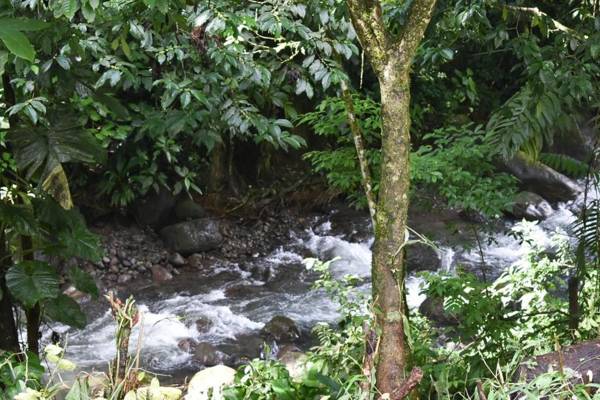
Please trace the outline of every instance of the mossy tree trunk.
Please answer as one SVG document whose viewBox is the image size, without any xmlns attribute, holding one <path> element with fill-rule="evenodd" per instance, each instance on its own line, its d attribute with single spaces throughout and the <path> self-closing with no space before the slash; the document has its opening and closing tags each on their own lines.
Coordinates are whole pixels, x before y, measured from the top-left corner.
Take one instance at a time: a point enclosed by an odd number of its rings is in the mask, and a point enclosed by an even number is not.
<svg viewBox="0 0 600 400">
<path fill-rule="evenodd" d="M 404 281 L 405 273 L 403 246 L 406 238 L 410 180 L 409 162 L 410 142 L 410 71 L 413 58 L 429 23 L 436 0 L 413 0 L 404 27 L 397 36 L 388 32 L 385 26 L 380 2 L 375 0 L 347 0 L 353 24 L 363 47 L 379 81 L 381 95 L 383 127 L 382 132 L 382 167 L 376 218 L 375 242 L 372 265 L 373 297 L 379 343 L 376 359 L 376 386 L 381 394 L 389 393 L 392 399 L 396 398 L 406 377 L 409 352 L 406 346 L 404 329 L 405 305 Z"/>
</svg>

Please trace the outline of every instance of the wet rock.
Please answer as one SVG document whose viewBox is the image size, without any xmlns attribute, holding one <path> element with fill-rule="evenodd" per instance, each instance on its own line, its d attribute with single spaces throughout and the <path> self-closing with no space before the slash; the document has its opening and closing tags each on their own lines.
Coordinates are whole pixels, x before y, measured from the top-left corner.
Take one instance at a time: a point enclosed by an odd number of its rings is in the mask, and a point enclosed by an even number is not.
<svg viewBox="0 0 600 400">
<path fill-rule="evenodd" d="M 117 280 L 118 283 L 120 284 L 124 284 L 132 280 L 132 275 L 131 275 L 127 273 L 123 273 L 125 274 L 120 274 Z"/>
<path fill-rule="evenodd" d="M 111 260 L 109 257 L 105 256 L 102 258 L 102 262 L 106 265 L 109 265 Z"/>
<path fill-rule="evenodd" d="M 560 371 L 561 367 L 566 371 L 571 372 L 571 380 L 573 384 L 593 383 L 597 384 L 600 383 L 600 340 L 592 340 L 569 346 L 563 348 L 558 352 L 552 352 L 532 358 L 522 363 L 518 370 L 516 378 L 520 381 L 529 381 L 546 372 L 553 371 Z"/>
<path fill-rule="evenodd" d="M 160 233 L 167 246 L 174 251 L 185 255 L 212 250 L 219 247 L 223 239 L 219 230 L 219 225 L 217 221 L 209 218 L 203 218 L 168 226 L 162 229 Z"/>
<path fill-rule="evenodd" d="M 517 194 L 514 199 L 509 213 L 514 217 L 518 219 L 535 220 L 541 220 L 545 219 L 551 215 L 553 211 L 552 206 L 541 196 L 535 193 L 523 191 Z"/>
<path fill-rule="evenodd" d="M 553 202 L 566 201 L 570 200 L 576 197 L 582 190 L 581 186 L 571 179 L 549 167 L 541 163 L 531 162 L 521 155 L 517 155 L 503 165 L 511 173 L 518 178 L 526 190 L 536 193 Z"/>
<path fill-rule="evenodd" d="M 213 321 L 207 318 L 203 317 L 196 320 L 195 323 L 196 330 L 200 333 L 205 333 L 209 331 L 213 326 L 214 325 Z"/>
<path fill-rule="evenodd" d="M 161 283 L 172 279 L 173 277 L 172 275 L 167 269 L 160 265 L 155 265 L 151 267 L 152 274 L 152 278 L 155 283 Z"/>
<path fill-rule="evenodd" d="M 423 271 L 437 271 L 441 266 L 441 261 L 434 248 L 422 243 L 415 243 L 407 246 L 406 253 L 406 263 L 408 272 Z"/>
<path fill-rule="evenodd" d="M 197 363 L 204 366 L 212 366 L 222 364 L 227 357 L 224 353 L 220 352 L 213 344 L 206 342 L 202 342 L 195 345 L 194 351 L 193 360 Z"/>
<path fill-rule="evenodd" d="M 250 269 L 251 275 L 253 279 L 265 282 L 269 280 L 271 276 L 271 268 L 268 267 L 270 266 L 261 265 L 258 265 L 254 266 Z"/>
<path fill-rule="evenodd" d="M 292 342 L 300 337 L 300 333 L 298 327 L 292 319 L 284 316 L 275 316 L 261 329 L 261 336 L 269 340 L 273 340 L 277 342 Z"/>
<path fill-rule="evenodd" d="M 153 191 L 140 200 L 138 200 L 133 204 L 132 208 L 134 216 L 138 224 L 142 226 L 149 226 L 153 228 L 159 228 L 165 225 L 168 221 L 172 213 L 175 206 L 176 200 L 175 196 L 167 189 L 161 188 L 158 193 Z"/>
<path fill-rule="evenodd" d="M 186 264 L 186 260 L 185 259 L 181 254 L 177 253 L 172 253 L 168 258 L 168 262 L 175 267 L 180 267 Z"/>
<path fill-rule="evenodd" d="M 234 382 L 236 371 L 229 367 L 220 365 L 205 369 L 195 374 L 190 381 L 185 399 L 186 400 L 223 400 L 222 391 L 223 387 L 233 384 Z"/>
<path fill-rule="evenodd" d="M 206 212 L 202 206 L 191 199 L 187 197 L 181 199 L 176 203 L 175 208 L 175 214 L 178 221 L 185 221 L 195 219 L 203 218 L 207 216 Z"/>
<path fill-rule="evenodd" d="M 198 344 L 197 341 L 192 338 L 186 338 L 179 340 L 179 341 L 177 345 L 179 349 L 188 353 L 193 353 Z"/>
<path fill-rule="evenodd" d="M 225 297 L 232 299 L 238 299 L 250 297 L 261 289 L 255 286 L 247 285 L 239 284 L 241 285 L 230 286 L 225 289 Z"/>
<path fill-rule="evenodd" d="M 71 285 L 64 290 L 63 293 L 64 294 L 68 296 L 77 301 L 78 300 L 85 299 L 90 297 L 89 295 L 76 289 L 75 287 Z"/>
<path fill-rule="evenodd" d="M 187 264 L 192 267 L 194 268 L 201 269 L 204 267 L 204 258 L 201 254 L 195 253 L 194 253 L 187 258 Z"/>
<path fill-rule="evenodd" d="M 435 324 L 439 326 L 453 326 L 458 325 L 459 321 L 457 317 L 445 311 L 443 301 L 441 298 L 437 298 L 427 297 L 419 307 L 419 312 L 430 320 Z"/>
</svg>

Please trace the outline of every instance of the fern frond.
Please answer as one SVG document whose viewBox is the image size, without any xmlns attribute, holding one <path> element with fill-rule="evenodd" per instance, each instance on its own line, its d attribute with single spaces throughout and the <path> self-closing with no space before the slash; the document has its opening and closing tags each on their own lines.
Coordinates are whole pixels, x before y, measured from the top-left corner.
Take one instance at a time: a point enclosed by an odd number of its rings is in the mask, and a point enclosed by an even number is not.
<svg viewBox="0 0 600 400">
<path fill-rule="evenodd" d="M 552 168 L 573 178 L 581 178 L 586 176 L 589 168 L 587 164 L 567 155 L 551 153 L 542 153 L 540 156 L 540 161 Z"/>
</svg>

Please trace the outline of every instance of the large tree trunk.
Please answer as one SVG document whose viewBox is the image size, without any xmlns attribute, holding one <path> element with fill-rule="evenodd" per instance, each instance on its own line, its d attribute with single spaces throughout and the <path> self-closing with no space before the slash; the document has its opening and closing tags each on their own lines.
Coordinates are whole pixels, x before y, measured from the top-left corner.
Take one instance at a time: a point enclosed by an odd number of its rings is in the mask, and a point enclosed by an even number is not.
<svg viewBox="0 0 600 400">
<path fill-rule="evenodd" d="M 374 307 L 377 311 L 377 324 L 381 332 L 380 349 L 377 359 L 377 388 L 383 393 L 391 393 L 405 377 L 405 369 L 408 355 L 404 340 L 404 281 L 405 271 L 403 246 L 405 241 L 406 224 L 409 200 L 408 196 L 410 181 L 409 165 L 410 137 L 409 131 L 410 125 L 409 107 L 410 101 L 410 88 L 408 72 L 400 70 L 391 64 L 388 79 L 380 81 L 384 135 L 382 143 L 382 166 L 379 196 L 377 207 L 375 241 L 372 270 Z"/>
<path fill-rule="evenodd" d="M 405 344 L 405 329 L 404 322 L 406 315 L 404 284 L 405 273 L 404 258 L 404 246 L 406 238 L 410 180 L 409 162 L 410 144 L 410 75 L 411 63 L 429 22 L 436 0 L 413 0 L 404 25 L 398 36 L 393 36 L 385 27 L 380 0 L 347 0 L 353 24 L 363 47 L 379 80 L 382 106 L 382 169 L 376 213 L 375 241 L 372 264 L 373 296 L 377 330 L 380 334 L 378 350 L 376 357 L 376 385 L 380 394 L 388 394 L 392 400 L 402 398 L 408 383 L 411 388 L 417 384 L 407 377 L 409 350 Z"/>
</svg>

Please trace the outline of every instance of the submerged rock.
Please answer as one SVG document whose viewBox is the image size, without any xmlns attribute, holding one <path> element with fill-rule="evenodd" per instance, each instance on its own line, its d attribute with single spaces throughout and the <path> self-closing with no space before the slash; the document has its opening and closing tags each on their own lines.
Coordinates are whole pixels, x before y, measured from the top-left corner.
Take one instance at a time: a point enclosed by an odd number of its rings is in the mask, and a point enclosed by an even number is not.
<svg viewBox="0 0 600 400">
<path fill-rule="evenodd" d="M 186 261 L 184 257 L 180 254 L 176 252 L 176 253 L 171 254 L 168 259 L 168 262 L 175 267 L 180 267 L 186 264 Z"/>
<path fill-rule="evenodd" d="M 226 355 L 218 350 L 213 344 L 206 342 L 202 342 L 195 345 L 194 351 L 193 360 L 201 365 L 208 366 L 214 366 L 222 363 L 227 359 Z"/>
<path fill-rule="evenodd" d="M 205 333 L 209 331 L 213 327 L 214 323 L 213 321 L 207 318 L 203 317 L 201 317 L 195 321 L 195 325 L 196 329 L 199 333 Z"/>
<path fill-rule="evenodd" d="M 229 367 L 220 365 L 205 369 L 195 374 L 190 381 L 185 399 L 186 400 L 223 400 L 222 389 L 226 386 L 233 384 L 234 382 L 236 371 Z M 211 391 L 213 395 L 209 397 Z"/>
<path fill-rule="evenodd" d="M 198 344 L 197 341 L 192 338 L 186 338 L 179 340 L 179 341 L 177 345 L 179 349 L 185 352 L 190 353 L 194 352 L 194 351 Z"/>
<path fill-rule="evenodd" d="M 300 334 L 298 327 L 292 319 L 284 316 L 275 316 L 261 329 L 261 336 L 269 340 L 273 340 L 277 342 L 292 342 L 299 338 Z"/>
<path fill-rule="evenodd" d="M 203 218 L 171 225 L 166 227 L 161 230 L 160 234 L 166 245 L 174 251 L 179 253 L 185 255 L 212 250 L 219 247 L 223 239 L 219 229 L 219 225 L 217 221 L 209 218 Z"/>
</svg>

